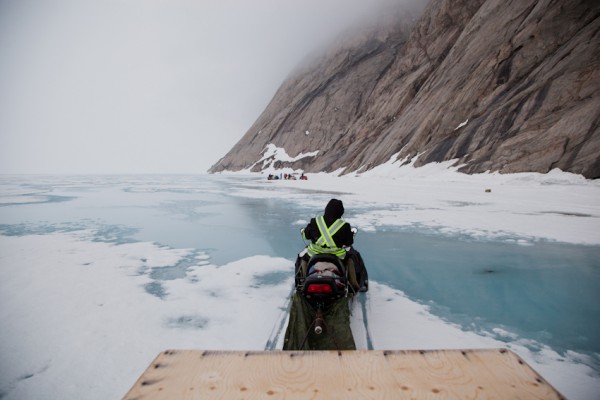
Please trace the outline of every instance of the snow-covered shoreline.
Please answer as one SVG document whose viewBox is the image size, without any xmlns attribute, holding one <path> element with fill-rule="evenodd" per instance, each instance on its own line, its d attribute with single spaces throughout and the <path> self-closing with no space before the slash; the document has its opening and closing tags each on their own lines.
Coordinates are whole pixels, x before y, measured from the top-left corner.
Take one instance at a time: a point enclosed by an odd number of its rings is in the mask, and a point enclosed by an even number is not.
<svg viewBox="0 0 600 400">
<path fill-rule="evenodd" d="M 358 218 L 348 221 L 362 229 L 371 230 L 378 226 L 417 226 L 438 231 L 445 234 L 462 234 L 478 238 L 502 239 L 506 237 L 520 237 L 523 242 L 545 240 L 575 244 L 600 245 L 600 181 L 586 179 L 579 175 L 553 170 L 547 174 L 531 173 L 504 174 L 492 173 L 469 175 L 458 172 L 450 166 L 453 162 L 434 163 L 418 168 L 408 165 L 399 167 L 394 163 L 388 163 L 361 174 L 337 175 L 342 172 L 307 174 L 308 180 L 278 180 L 266 181 L 266 173 L 291 173 L 295 171 L 269 171 L 262 174 L 245 172 L 224 174 L 239 175 L 264 176 L 265 180 L 258 183 L 278 186 L 283 189 L 320 191 L 343 194 L 346 209 L 358 208 L 375 205 L 378 210 L 362 214 Z M 249 190 L 241 193 L 245 196 L 268 197 L 281 197 L 279 191 Z"/>
</svg>

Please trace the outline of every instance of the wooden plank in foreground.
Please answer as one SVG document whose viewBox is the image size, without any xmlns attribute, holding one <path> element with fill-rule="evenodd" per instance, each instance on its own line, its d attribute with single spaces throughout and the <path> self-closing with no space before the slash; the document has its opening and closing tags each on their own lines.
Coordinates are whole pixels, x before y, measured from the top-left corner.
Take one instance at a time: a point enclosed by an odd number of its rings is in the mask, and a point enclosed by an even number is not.
<svg viewBox="0 0 600 400">
<path fill-rule="evenodd" d="M 472 350 L 388 351 L 279 351 L 259 352 L 183 350 L 170 350 L 160 353 L 126 395 L 124 400 L 164 399 L 366 399 L 564 399 L 561 395 L 528 365 L 514 353 L 505 349 Z"/>
</svg>

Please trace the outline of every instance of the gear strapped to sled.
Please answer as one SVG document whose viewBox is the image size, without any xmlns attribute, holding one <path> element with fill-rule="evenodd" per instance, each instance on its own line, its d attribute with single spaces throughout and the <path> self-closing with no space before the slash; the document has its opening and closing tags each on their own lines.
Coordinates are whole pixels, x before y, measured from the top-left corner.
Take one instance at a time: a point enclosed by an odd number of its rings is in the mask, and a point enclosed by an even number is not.
<svg viewBox="0 0 600 400">
<path fill-rule="evenodd" d="M 350 327 L 350 310 L 348 305 L 348 301 L 344 298 L 334 302 L 330 308 L 326 310 L 315 310 L 302 295 L 296 291 L 292 297 L 292 301 L 287 329 L 285 335 L 283 346 L 283 350 L 356 350 L 356 345 Z M 316 333 L 314 328 L 317 323 L 317 317 L 327 321 L 324 327 L 324 332 L 320 334 Z"/>
<path fill-rule="evenodd" d="M 288 322 L 282 350 L 355 350 L 356 346 L 350 326 L 350 310 L 354 295 L 368 289 L 368 280 L 364 263 L 359 253 L 352 247 L 338 249 L 333 236 L 347 223 L 338 218 L 328 228 L 324 216 L 314 218 L 321 236 L 298 254 L 295 265 L 295 291 L 292 297 Z M 304 228 L 301 232 L 303 240 L 307 241 Z M 358 282 L 356 270 L 361 272 Z M 312 241 L 316 235 L 312 230 L 311 235 Z M 350 230 L 355 235 L 357 230 Z"/>
<path fill-rule="evenodd" d="M 323 215 L 315 219 L 321 236 L 319 238 L 315 243 L 310 243 L 308 247 L 308 253 L 311 257 L 317 254 L 329 254 L 334 255 L 340 258 L 344 258 L 346 254 L 346 250 L 342 247 L 338 247 L 332 237 L 347 223 L 339 218 L 328 228 Z"/>
</svg>

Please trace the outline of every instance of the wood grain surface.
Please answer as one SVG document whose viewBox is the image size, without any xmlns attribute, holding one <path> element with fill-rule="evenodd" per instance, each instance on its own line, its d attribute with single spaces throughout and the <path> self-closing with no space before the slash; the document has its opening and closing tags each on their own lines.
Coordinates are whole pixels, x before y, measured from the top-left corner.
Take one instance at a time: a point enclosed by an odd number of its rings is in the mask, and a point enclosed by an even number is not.
<svg viewBox="0 0 600 400">
<path fill-rule="evenodd" d="M 124 400 L 145 399 L 391 399 L 562 399 L 562 396 L 517 355 L 507 349 L 482 349 L 476 350 L 380 351 L 370 350 L 348 351 L 258 351 L 254 352 L 232 351 L 173 350 L 161 352 L 125 396 Z"/>
</svg>

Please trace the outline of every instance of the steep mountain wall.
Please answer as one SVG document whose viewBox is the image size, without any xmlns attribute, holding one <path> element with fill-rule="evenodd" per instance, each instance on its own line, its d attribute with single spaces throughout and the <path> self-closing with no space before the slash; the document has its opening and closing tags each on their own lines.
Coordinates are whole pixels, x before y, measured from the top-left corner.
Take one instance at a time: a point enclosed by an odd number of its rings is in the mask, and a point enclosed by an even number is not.
<svg viewBox="0 0 600 400">
<path fill-rule="evenodd" d="M 592 0 L 432 0 L 415 22 L 402 8 L 389 13 L 375 27 L 355 32 L 317 59 L 308 61 L 285 81 L 261 116 L 236 145 L 211 168 L 210 172 L 246 169 L 260 170 L 264 164 L 258 163 L 270 143 L 285 149 L 290 156 L 318 151 L 316 156 L 303 158 L 278 165 L 308 171 L 364 171 L 387 161 L 393 156 L 407 161 L 419 155 L 416 165 L 454 159 L 464 172 L 473 173 L 489 171 L 512 172 L 532 171 L 544 173 L 555 167 L 594 179 L 600 176 L 600 2 Z"/>
</svg>

